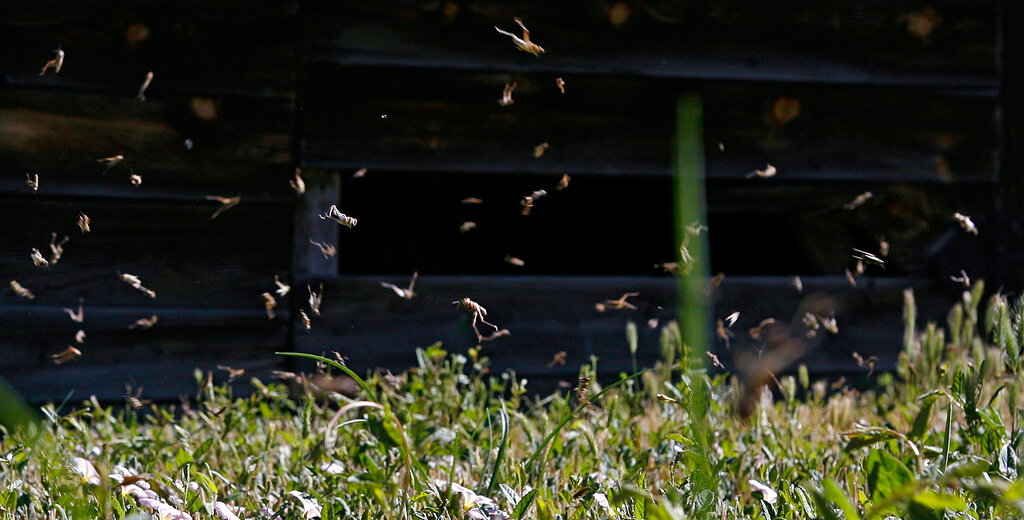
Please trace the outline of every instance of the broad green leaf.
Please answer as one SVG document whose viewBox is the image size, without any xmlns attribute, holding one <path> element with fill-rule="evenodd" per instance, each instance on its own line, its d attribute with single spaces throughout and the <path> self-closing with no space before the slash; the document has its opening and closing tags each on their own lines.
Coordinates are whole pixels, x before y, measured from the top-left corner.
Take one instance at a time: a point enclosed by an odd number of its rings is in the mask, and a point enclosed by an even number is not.
<svg viewBox="0 0 1024 520">
<path fill-rule="evenodd" d="M 520 501 L 515 506 L 511 515 L 511 519 L 517 520 L 521 519 L 529 509 L 533 502 L 538 492 L 538 489 L 532 489 L 524 495 Z"/>
<path fill-rule="evenodd" d="M 961 498 L 957 496 L 948 494 L 941 494 L 930 491 L 924 491 L 914 496 L 912 500 L 917 503 L 933 509 L 945 509 L 955 511 L 964 511 L 967 506 L 966 502 Z"/>
<path fill-rule="evenodd" d="M 209 450 L 213 443 L 215 439 L 211 437 L 202 443 L 195 451 L 193 455 L 193 459 L 199 459 Z"/>
<path fill-rule="evenodd" d="M 879 442 L 895 439 L 905 439 L 904 435 L 897 431 L 889 428 L 879 427 L 869 427 L 842 433 L 843 436 L 850 439 L 844 450 L 849 451 L 864 447 L 870 446 Z"/>
<path fill-rule="evenodd" d="M 181 448 L 179 448 L 175 455 L 175 461 L 179 467 L 184 466 L 184 465 L 193 461 L 193 458 L 188 452 Z"/>
<path fill-rule="evenodd" d="M 845 494 L 832 479 L 825 479 L 823 486 L 824 496 L 831 502 L 840 508 L 843 513 L 846 520 L 860 520 L 856 511 Z"/>
<path fill-rule="evenodd" d="M 913 473 L 899 460 L 886 451 L 875 449 L 870 452 L 864 464 L 864 468 L 867 474 L 867 481 L 872 501 L 876 503 L 884 500 L 890 496 L 897 490 L 914 480 Z"/>
<path fill-rule="evenodd" d="M 930 398 L 925 400 L 914 421 L 908 437 L 912 439 L 922 439 L 926 434 L 930 423 L 932 410 L 935 402 L 935 398 Z"/>
</svg>

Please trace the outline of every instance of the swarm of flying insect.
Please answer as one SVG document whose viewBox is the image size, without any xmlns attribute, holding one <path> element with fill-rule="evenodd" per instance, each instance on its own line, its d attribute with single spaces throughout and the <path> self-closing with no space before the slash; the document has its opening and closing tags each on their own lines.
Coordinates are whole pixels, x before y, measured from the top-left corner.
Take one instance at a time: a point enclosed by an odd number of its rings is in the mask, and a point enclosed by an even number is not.
<svg viewBox="0 0 1024 520">
<path fill-rule="evenodd" d="M 541 47 L 531 41 L 529 31 L 518 17 L 513 20 L 523 29 L 523 37 L 521 38 L 509 32 L 503 30 L 495 26 L 495 28 L 499 33 L 510 37 L 519 50 L 530 53 L 536 56 L 543 54 L 546 51 Z"/>
</svg>

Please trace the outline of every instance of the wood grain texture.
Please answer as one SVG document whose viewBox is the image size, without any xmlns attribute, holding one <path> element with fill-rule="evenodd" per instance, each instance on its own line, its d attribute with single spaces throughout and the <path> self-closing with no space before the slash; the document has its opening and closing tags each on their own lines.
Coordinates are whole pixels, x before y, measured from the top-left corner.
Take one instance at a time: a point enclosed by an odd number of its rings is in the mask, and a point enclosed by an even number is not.
<svg viewBox="0 0 1024 520">
<path fill-rule="evenodd" d="M 995 91 L 996 8 L 994 2 L 931 2 L 931 11 L 913 2 L 860 1 L 811 3 L 790 1 L 758 5 L 730 0 L 699 2 L 609 2 L 577 3 L 519 2 L 512 4 L 498 2 L 382 3 L 309 1 L 305 18 L 311 55 L 316 62 L 473 70 L 516 70 L 562 74 L 601 73 L 703 79 L 734 79 L 888 85 L 913 85 Z M 508 37 L 497 34 L 493 26 L 518 31 L 511 18 L 522 17 L 535 41 L 548 51 L 540 58 L 517 51 Z M 908 22 L 915 23 L 916 32 L 908 30 Z"/>
<path fill-rule="evenodd" d="M 274 290 L 273 278 L 276 273 L 287 280 L 291 239 L 291 205 L 284 204 L 242 202 L 213 220 L 209 219 L 219 204 L 206 200 L 166 203 L 136 203 L 104 200 L 74 201 L 29 198 L 9 199 L 0 205 L 0 219 L 7 227 L 0 245 L 0 272 L 4 276 L 0 302 L 23 302 L 6 285 L 13 278 L 35 293 L 37 303 L 71 305 L 84 297 L 90 304 L 195 306 L 204 308 L 245 307 L 262 310 L 261 292 Z M 52 231 L 69 238 L 59 263 L 48 268 L 33 265 L 29 252 L 36 247 L 48 257 Z M 118 272 L 138 275 L 145 286 L 157 292 L 155 301 L 120 280 Z M 92 233 L 82 234 L 75 223 L 81 211 L 90 216 Z"/>
<path fill-rule="evenodd" d="M 674 97 L 681 91 L 698 89 L 705 103 L 705 149 L 708 179 L 743 179 L 754 170 L 774 165 L 780 178 L 827 181 L 892 180 L 920 182 L 993 181 L 996 175 L 995 152 L 998 145 L 994 100 L 940 95 L 917 89 L 889 89 L 758 83 L 707 83 L 696 85 L 652 78 L 510 72 L 506 73 L 375 67 L 322 67 L 311 70 L 305 89 L 300 163 L 311 166 L 353 170 L 360 168 L 434 172 L 521 173 L 670 176 Z M 497 102 L 506 83 L 516 83 L 512 106 L 501 107 Z M 565 77 L 567 94 L 559 93 L 554 77 Z M 534 157 L 534 148 L 544 141 L 550 145 L 541 157 Z"/>
<path fill-rule="evenodd" d="M 0 181 L 0 191 L 25 193 L 24 173 L 39 173 L 42 193 L 87 194 L 98 192 L 116 195 L 130 187 L 129 174 L 133 171 L 143 177 L 142 192 L 154 188 L 161 191 L 188 189 L 231 190 L 264 197 L 288 195 L 294 110 L 292 101 L 206 97 L 158 99 L 145 102 L 101 94 L 8 90 L 0 92 L 0 144 L 0 171 L 7 172 Z M 125 157 L 121 163 L 109 169 L 97 160 L 118 155 Z"/>
<path fill-rule="evenodd" d="M 483 343 L 482 354 L 491 358 L 494 373 L 510 369 L 525 377 L 575 373 L 566 367 L 548 365 L 555 353 L 565 350 L 568 368 L 589 362 L 590 356 L 598 356 L 598 369 L 607 375 L 630 370 L 630 357 L 625 338 L 626 321 L 637 321 L 641 333 L 637 356 L 641 366 L 649 366 L 660 356 L 658 344 L 660 329 L 646 325 L 654 318 L 662 325 L 674 317 L 675 281 L 670 278 L 634 277 L 433 277 L 426 275 L 417 282 L 415 299 L 403 300 L 379 285 L 379 281 L 402 282 L 401 276 L 343 277 L 327 282 L 321 318 L 314 319 L 312 332 L 296 331 L 295 344 L 300 351 L 315 353 L 339 352 L 356 371 L 379 367 L 400 370 L 415 363 L 414 350 L 440 341 L 448 351 L 463 352 L 477 343 L 469 321 L 470 315 L 450 303 L 467 296 L 487 308 L 489 321 L 512 332 L 510 336 Z M 842 277 L 804 278 L 804 294 L 797 293 L 787 278 L 749 277 L 727 277 L 713 297 L 713 317 L 720 318 L 738 309 L 742 313 L 731 348 L 735 351 L 749 350 L 754 345 L 746 330 L 768 317 L 800 324 L 798 309 L 833 308 L 840 328 L 836 336 L 821 333 L 816 340 L 808 341 L 805 361 L 814 372 L 849 371 L 853 352 L 881 357 L 880 366 L 891 367 L 901 346 L 903 289 L 917 286 L 921 320 L 941 320 L 957 292 L 951 288 L 944 294 L 925 282 L 906 279 L 862 278 L 858 288 L 851 288 Z M 641 294 L 631 300 L 638 309 L 598 312 L 593 305 L 637 290 Z M 732 356 L 722 343 L 714 348 L 727 363 Z"/>
<path fill-rule="evenodd" d="M 108 0 L 72 5 L 55 1 L 36 2 L 17 0 L 5 4 L 5 15 L 0 22 L 0 46 L 4 55 L 4 73 L 8 83 L 22 87 L 41 87 L 65 90 L 94 90 L 134 99 L 147 72 L 154 71 L 154 79 L 146 94 L 147 102 L 174 94 L 215 96 L 236 95 L 259 97 L 294 98 L 297 50 L 296 0 L 281 0 L 216 2 L 159 0 L 130 3 Z M 40 77 L 39 71 L 58 46 L 66 53 L 61 73 L 55 75 L 52 70 Z"/>
</svg>

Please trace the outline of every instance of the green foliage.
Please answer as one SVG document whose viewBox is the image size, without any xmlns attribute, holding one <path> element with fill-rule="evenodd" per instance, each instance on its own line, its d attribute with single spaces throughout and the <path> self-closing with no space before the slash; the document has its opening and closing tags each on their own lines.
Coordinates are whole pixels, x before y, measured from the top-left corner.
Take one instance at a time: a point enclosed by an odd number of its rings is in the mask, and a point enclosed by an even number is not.
<svg viewBox="0 0 1024 520">
<path fill-rule="evenodd" d="M 225 387 L 202 386 L 197 398 L 173 407 L 141 409 L 106 406 L 91 399 L 70 410 L 42 407 L 43 422 L 12 428 L 0 441 L 0 516 L 19 518 L 140 518 L 179 511 L 193 518 L 217 518 L 224 506 L 243 518 L 475 519 L 608 520 L 678 520 L 686 518 L 841 519 L 1024 518 L 1024 479 L 1019 471 L 1024 434 L 1019 424 L 1021 305 L 996 295 L 979 321 L 981 283 L 967 290 L 942 327 L 929 323 L 918 329 L 912 293 L 907 293 L 906 334 L 897 378 L 882 374 L 875 389 L 861 393 L 844 387 L 829 393 L 825 381 L 812 381 L 806 369 L 777 377 L 781 400 L 764 393 L 750 419 L 738 416 L 739 384 L 731 375 L 710 376 L 695 360 L 675 322 L 662 329 L 660 364 L 602 387 L 597 381 L 541 399 L 530 397 L 527 382 L 510 373 L 493 375 L 479 348 L 463 354 L 446 352 L 439 344 L 417 351 L 418 365 L 404 374 L 359 376 L 340 363 L 313 355 L 323 372 L 291 387 L 252 379 L 253 395 L 238 399 Z M 334 376 L 354 376 L 361 390 L 354 398 L 318 391 L 309 381 Z M 594 377 L 597 361 L 580 368 L 580 377 Z M 627 331 L 627 349 L 642 348 Z"/>
</svg>

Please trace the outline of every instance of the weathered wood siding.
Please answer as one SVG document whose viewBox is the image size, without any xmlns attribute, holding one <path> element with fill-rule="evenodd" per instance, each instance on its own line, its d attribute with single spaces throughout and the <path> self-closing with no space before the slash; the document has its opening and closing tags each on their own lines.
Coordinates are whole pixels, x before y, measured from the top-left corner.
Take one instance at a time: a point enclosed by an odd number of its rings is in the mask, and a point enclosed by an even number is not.
<svg viewBox="0 0 1024 520">
<path fill-rule="evenodd" d="M 713 301 L 716 317 L 741 310 L 740 332 L 769 316 L 789 320 L 806 299 L 827 295 L 835 305 L 841 333 L 816 339 L 805 361 L 823 374 L 849 371 L 852 351 L 893 364 L 900 340 L 902 288 L 916 287 L 924 317 L 940 318 L 958 289 L 948 277 L 962 269 L 1008 288 L 1020 287 L 1019 236 L 1019 183 L 1006 171 L 1019 160 L 1019 101 L 1006 85 L 1019 85 L 1019 43 L 1005 29 L 1020 21 L 1020 10 L 992 1 L 745 2 L 370 2 L 311 0 L 81 4 L 18 1 L 0 8 L 0 59 L 5 81 L 0 93 L 0 354 L 0 373 L 33 401 L 90 395 L 116 400 L 127 386 L 145 386 L 144 398 L 169 399 L 191 392 L 193 368 L 244 367 L 252 374 L 308 366 L 274 356 L 274 351 L 340 352 L 358 369 L 405 367 L 415 349 L 439 341 L 456 351 L 476 344 L 465 315 L 450 302 L 469 295 L 513 335 L 483 345 L 497 372 L 510 367 L 522 376 L 554 380 L 594 355 L 609 374 L 630 368 L 623 331 L 627 319 L 641 324 L 641 362 L 655 359 L 657 330 L 645 324 L 674 316 L 674 280 L 653 266 L 673 260 L 671 173 L 675 98 L 684 91 L 702 96 L 712 271 L 727 274 Z M 851 247 L 875 251 L 882 236 L 892 245 L 886 270 L 870 269 L 854 289 L 844 279 Z M 538 58 L 519 51 L 494 26 L 513 31 L 517 15 L 548 53 Z M 60 262 L 48 269 L 31 264 L 32 247 L 47 253 L 52 231 L 70 237 Z M 298 311 L 309 312 L 307 285 L 326 287 L 322 312 L 306 333 Z M 87 333 L 82 358 L 56 367 L 49 358 L 66 347 L 80 328 Z M 593 304 L 634 290 L 639 309 L 598 313 Z M 274 275 L 293 286 L 268 321 L 261 293 L 275 291 Z M 406 302 L 379 284 L 384 280 L 402 286 L 418 269 L 417 297 Z M 318 218 L 333 203 L 360 222 L 352 230 Z M 971 214 L 981 231 L 977 237 L 964 234 L 950 216 L 955 212 Z M 135 274 L 159 296 L 153 300 L 118 279 L 118 272 Z M 38 73 L 58 45 L 67 54 L 61 72 Z M 241 202 L 216 218 L 210 196 L 241 197 Z M 549 193 L 521 216 L 520 198 L 542 188 Z M 63 310 L 82 299 L 86 321 L 74 324 Z M 875 197 L 853 212 L 842 206 L 867 190 Z M 288 186 L 300 168 L 308 190 L 300 197 Z M 91 216 L 92 233 L 82 235 L 74 224 L 80 212 Z M 516 82 L 512 106 L 498 106 L 503 86 Z M 26 301 L 6 286 L 16 279 L 37 297 Z M 769 163 L 779 170 L 774 179 L 746 178 Z M 338 256 L 325 259 L 309 240 L 333 244 Z M 153 329 L 127 328 L 151 314 L 160 317 Z M 149 71 L 155 75 L 143 102 L 136 95 Z M 109 170 L 97 160 L 121 154 L 126 160 Z M 788 286 L 792 275 L 804 276 L 803 296 Z M 547 366 L 558 351 L 567 351 L 567 366 Z M 39 174 L 38 192 L 26 187 L 25 174 Z M 749 348 L 750 338 L 738 332 L 732 348 Z M 553 190 L 564 173 L 573 176 L 568 190 Z M 482 206 L 461 204 L 467 196 L 484 199 Z M 526 261 L 520 268 L 503 261 L 509 255 Z"/>
</svg>

